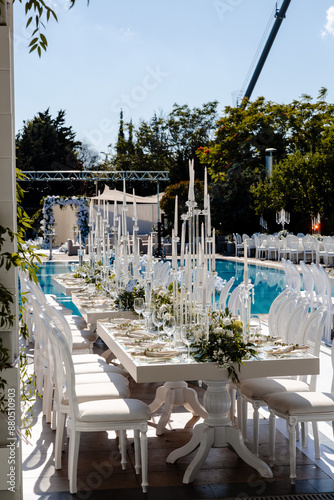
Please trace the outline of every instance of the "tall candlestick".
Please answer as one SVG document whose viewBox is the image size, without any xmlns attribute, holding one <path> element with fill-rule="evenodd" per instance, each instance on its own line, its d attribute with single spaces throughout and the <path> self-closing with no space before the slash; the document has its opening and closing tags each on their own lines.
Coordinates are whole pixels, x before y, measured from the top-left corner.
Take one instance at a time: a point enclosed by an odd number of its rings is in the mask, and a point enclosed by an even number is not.
<svg viewBox="0 0 334 500">
<path fill-rule="evenodd" d="M 180 265 L 183 266 L 184 266 L 184 257 L 185 239 L 185 226 L 186 222 L 185 221 L 182 223 L 181 236 L 181 260 Z"/>
<path fill-rule="evenodd" d="M 208 211 L 207 218 L 207 236 L 210 237 L 211 235 L 211 220 L 210 203 L 210 197 L 208 194 L 207 199 L 207 204 L 208 202 L 207 211 Z"/>
<path fill-rule="evenodd" d="M 248 287 L 248 264 L 247 247 L 247 240 L 245 240 L 244 243 L 244 281 L 245 287 Z"/>
<path fill-rule="evenodd" d="M 207 177 L 207 167 L 205 167 L 204 176 L 204 208 L 206 211 L 208 202 L 207 198 L 208 194 Z"/>
<path fill-rule="evenodd" d="M 98 193 L 98 213 L 100 213 L 100 190 Z"/>
<path fill-rule="evenodd" d="M 135 219 L 135 223 L 137 219 L 137 211 L 136 206 L 135 191 L 133 187 L 133 218 Z"/>
<path fill-rule="evenodd" d="M 174 219 L 174 225 L 175 235 L 177 238 L 178 234 L 178 195 L 176 195 L 175 198 L 175 202 Z"/>
<path fill-rule="evenodd" d="M 213 228 L 213 235 L 212 252 L 212 271 L 215 272 L 215 266 L 216 262 L 215 251 L 216 253 L 215 246 L 215 228 Z"/>
</svg>

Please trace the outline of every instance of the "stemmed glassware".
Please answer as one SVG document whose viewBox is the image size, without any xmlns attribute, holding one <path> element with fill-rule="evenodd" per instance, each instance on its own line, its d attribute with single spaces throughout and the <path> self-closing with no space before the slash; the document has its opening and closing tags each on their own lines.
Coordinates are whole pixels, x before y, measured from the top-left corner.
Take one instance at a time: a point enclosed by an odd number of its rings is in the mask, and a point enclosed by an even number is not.
<svg viewBox="0 0 334 500">
<path fill-rule="evenodd" d="M 170 349 L 172 346 L 172 334 L 175 332 L 176 324 L 175 318 L 168 313 L 167 312 L 164 316 L 163 321 L 163 329 L 169 338 Z"/>
<path fill-rule="evenodd" d="M 163 324 L 163 313 L 161 312 L 159 307 L 154 307 L 152 314 L 152 318 L 153 324 L 157 327 L 158 335 L 158 342 L 159 340 L 159 336 L 160 328 Z"/>
<path fill-rule="evenodd" d="M 151 303 L 147 302 L 144 302 L 144 306 L 142 312 L 143 316 L 145 319 L 145 327 L 147 331 L 148 329 L 148 320 L 152 315 L 152 308 Z"/>
<path fill-rule="evenodd" d="M 139 315 L 139 321 L 140 319 L 141 314 L 144 310 L 144 298 L 142 298 L 138 297 L 134 299 L 134 308 L 135 312 Z"/>
<path fill-rule="evenodd" d="M 193 340 L 193 333 L 192 328 L 188 325 L 184 325 L 181 329 L 181 339 L 183 343 L 187 346 L 187 360 L 190 360 L 190 345 L 192 344 Z"/>
</svg>

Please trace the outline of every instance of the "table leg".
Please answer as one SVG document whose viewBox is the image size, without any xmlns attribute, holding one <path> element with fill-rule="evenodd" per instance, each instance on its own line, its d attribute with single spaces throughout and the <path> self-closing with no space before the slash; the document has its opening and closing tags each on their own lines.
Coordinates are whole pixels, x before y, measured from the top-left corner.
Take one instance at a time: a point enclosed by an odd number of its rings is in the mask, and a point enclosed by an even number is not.
<svg viewBox="0 0 334 500">
<path fill-rule="evenodd" d="M 207 418 L 207 413 L 203 406 L 200 403 L 198 399 L 197 392 L 193 389 L 188 387 L 187 383 L 183 381 L 177 382 L 167 382 L 162 386 L 157 389 L 154 401 L 149 405 L 152 414 L 164 403 L 164 408 L 157 427 L 157 435 L 163 434 L 166 425 L 168 421 L 174 405 L 179 406 L 183 406 L 195 416 L 200 416 L 203 418 Z"/>
<path fill-rule="evenodd" d="M 167 463 L 173 463 L 178 459 L 192 452 L 199 445 L 198 452 L 186 470 L 183 480 L 185 484 L 193 481 L 198 471 L 205 461 L 211 447 L 224 447 L 230 444 L 239 456 L 247 463 L 256 469 L 263 477 L 272 478 L 272 472 L 269 466 L 250 451 L 244 443 L 241 430 L 233 426 L 227 415 L 230 408 L 230 398 L 226 387 L 230 380 L 216 380 L 214 381 L 205 381 L 208 387 L 204 397 L 204 405 L 208 415 L 204 422 L 196 426 L 192 438 L 188 444 L 172 452 L 167 458 Z"/>
</svg>

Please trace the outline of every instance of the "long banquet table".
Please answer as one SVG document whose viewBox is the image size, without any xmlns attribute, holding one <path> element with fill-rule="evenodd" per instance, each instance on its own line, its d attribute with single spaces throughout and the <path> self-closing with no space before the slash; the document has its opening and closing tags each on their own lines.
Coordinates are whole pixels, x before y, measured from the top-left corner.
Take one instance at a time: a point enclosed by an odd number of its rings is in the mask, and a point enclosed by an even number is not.
<svg viewBox="0 0 334 500">
<path fill-rule="evenodd" d="M 203 422 L 195 426 L 193 436 L 187 445 L 173 451 L 167 458 L 167 463 L 173 463 L 180 458 L 192 452 L 199 446 L 198 452 L 188 467 L 183 478 L 183 483 L 189 483 L 193 481 L 197 472 L 205 461 L 211 447 L 224 447 L 230 444 L 240 457 L 259 472 L 262 477 L 272 478 L 272 472 L 269 466 L 249 450 L 244 443 L 240 429 L 233 425 L 227 416 L 230 406 L 230 400 L 227 388 L 229 381 L 227 370 L 219 368 L 216 363 L 200 363 L 193 361 L 186 361 L 181 358 L 168 360 L 151 359 L 146 361 L 131 355 L 131 348 L 126 347 L 121 341 L 113 336 L 111 327 L 106 323 L 97 322 L 97 333 L 127 370 L 136 382 L 173 382 L 177 383 L 187 380 L 204 380 L 207 387 L 203 400 L 205 410 L 207 414 Z M 247 360 L 241 368 L 239 379 L 258 377 L 277 376 L 319 374 L 319 358 L 300 354 L 296 357 L 274 358 Z"/>
</svg>

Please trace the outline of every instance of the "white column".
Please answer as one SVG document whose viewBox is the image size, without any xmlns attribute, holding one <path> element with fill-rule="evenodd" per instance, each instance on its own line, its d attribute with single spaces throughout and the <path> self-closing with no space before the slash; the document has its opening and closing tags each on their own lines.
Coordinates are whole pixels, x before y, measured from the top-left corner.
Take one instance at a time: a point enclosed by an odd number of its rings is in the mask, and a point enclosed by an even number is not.
<svg viewBox="0 0 334 500">
<path fill-rule="evenodd" d="M 11 229 L 16 233 L 16 188 L 14 102 L 13 61 L 13 34 L 12 23 L 13 9 L 11 0 L 1 4 L 0 25 L 0 171 L 1 175 L 0 192 L 0 225 Z M 3 347 L 9 349 L 10 362 L 14 362 L 19 354 L 18 301 L 18 290 L 17 271 L 13 267 L 7 271 L 4 265 L 0 269 L 0 281 L 12 294 L 15 301 L 11 311 L 17 317 L 13 327 L 6 331 L 0 331 L 0 336 L 3 341 Z M 21 449 L 20 444 L 15 450 L 15 493 L 8 492 L 7 476 L 8 472 L 8 450 L 6 446 L 9 442 L 8 427 L 5 419 L 0 419 L 0 458 L 2 465 L 0 469 L 0 497 L 4 496 L 1 490 L 11 494 L 13 500 L 21 498 L 22 492 L 21 461 Z M 16 423 L 20 426 L 20 417 L 19 408 L 20 398 L 19 371 L 18 366 L 2 371 L 1 375 L 8 383 L 8 387 L 15 389 L 16 411 Z M 11 243 L 8 239 L 2 248 L 2 252 L 17 252 L 16 242 Z"/>
</svg>

